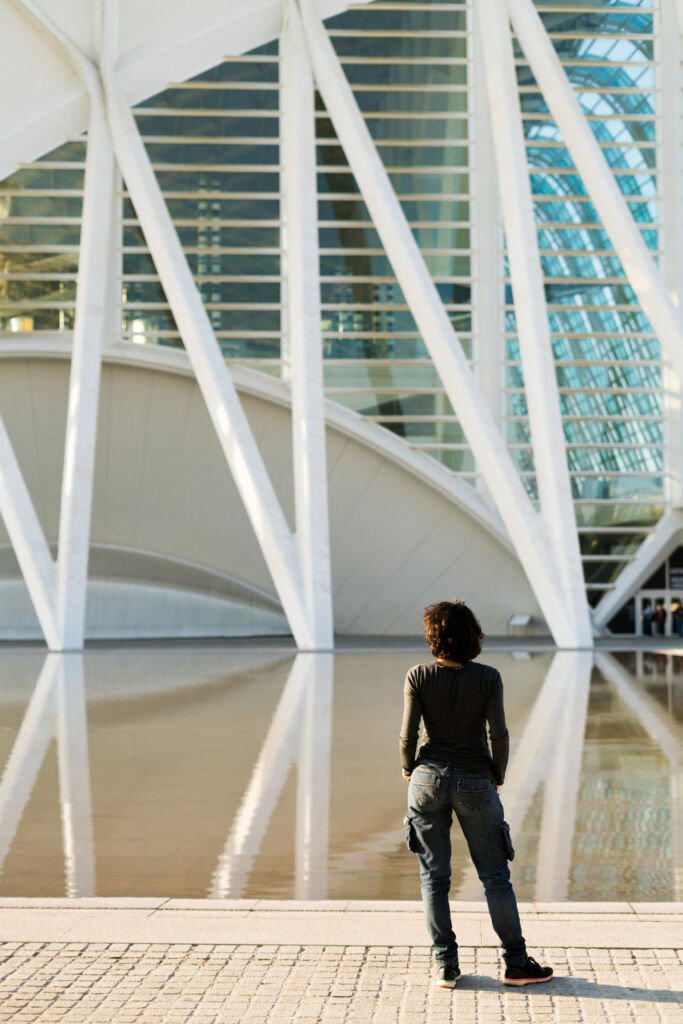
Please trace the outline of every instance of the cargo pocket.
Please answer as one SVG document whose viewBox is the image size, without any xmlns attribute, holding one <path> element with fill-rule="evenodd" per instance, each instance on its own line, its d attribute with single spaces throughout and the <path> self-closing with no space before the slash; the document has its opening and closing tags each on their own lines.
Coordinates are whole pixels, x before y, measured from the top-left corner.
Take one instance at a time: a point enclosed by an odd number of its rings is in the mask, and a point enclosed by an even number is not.
<svg viewBox="0 0 683 1024">
<path fill-rule="evenodd" d="M 512 861 L 514 859 L 515 853 L 511 838 L 510 827 L 507 822 L 503 822 L 500 829 L 502 830 L 504 847 L 506 855 L 508 861 Z"/>
<path fill-rule="evenodd" d="M 417 837 L 414 825 L 412 819 L 407 815 L 403 820 L 406 845 L 409 851 L 414 853 L 418 852 L 419 848 L 417 841 Z"/>
</svg>

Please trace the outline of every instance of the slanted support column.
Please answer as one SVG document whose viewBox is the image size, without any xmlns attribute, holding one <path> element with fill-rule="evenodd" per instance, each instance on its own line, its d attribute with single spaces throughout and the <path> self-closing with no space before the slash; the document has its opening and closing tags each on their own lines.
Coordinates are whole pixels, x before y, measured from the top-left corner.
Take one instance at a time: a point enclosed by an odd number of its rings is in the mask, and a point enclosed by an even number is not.
<svg viewBox="0 0 683 1024">
<path fill-rule="evenodd" d="M 297 542 L 303 580 L 303 588 L 314 648 L 320 650 L 333 648 L 333 634 L 324 405 L 320 297 L 314 100 L 313 80 L 298 10 L 294 0 L 284 0 L 285 10 L 281 55 L 281 142 L 283 305 L 286 312 L 283 335 L 284 352 L 292 394 L 292 428 Z"/>
<path fill-rule="evenodd" d="M 4 424 L 0 416 L 0 512 L 19 564 L 48 646 L 52 649 L 60 649 L 60 637 L 56 612 L 56 575 L 54 563 Z"/>
<path fill-rule="evenodd" d="M 681 320 L 683 305 L 683 175 L 681 171 L 683 160 L 683 76 L 681 66 L 683 51 L 678 15 L 675 4 L 662 0 L 656 9 L 655 64 L 658 73 L 657 96 L 659 118 L 656 123 L 658 138 L 658 167 L 661 198 L 661 271 L 672 301 Z M 673 365 L 670 356 L 664 352 L 663 367 L 663 389 L 666 466 L 665 481 L 668 508 L 683 508 L 683 406 L 681 382 L 683 378 Z"/>
<path fill-rule="evenodd" d="M 23 483 L 17 466 L 13 468 L 14 490 L 24 506 L 25 531 L 31 530 L 33 562 L 40 561 L 44 590 L 53 590 L 53 596 L 41 595 L 35 584 L 36 568 L 26 556 L 19 561 L 50 649 L 81 649 L 84 642 L 87 579 L 96 435 L 102 351 L 105 339 L 107 307 L 111 297 L 111 264 L 113 217 L 114 162 L 99 76 L 88 59 L 28 0 L 11 0 L 40 30 L 65 53 L 84 83 L 90 100 L 90 108 L 75 323 L 69 393 L 61 499 L 58 560 L 54 566 L 28 495 L 20 496 Z M 11 536 L 17 553 L 26 546 L 22 537 Z M 14 456 L 6 450 L 2 463 L 10 466 Z M 51 605 L 50 614 L 45 611 L 45 604 Z"/>
<path fill-rule="evenodd" d="M 578 646 L 592 647 L 592 632 L 586 599 L 566 454 L 533 204 L 525 148 L 511 34 L 504 0 L 477 0 L 475 7 L 480 26 L 495 154 L 499 177 L 504 183 L 500 193 L 507 244 L 517 326 L 541 511 L 553 546 L 563 591 L 572 617 Z"/>
<path fill-rule="evenodd" d="M 59 631 L 62 649 L 81 649 L 84 642 L 88 564 L 97 422 L 102 353 L 108 325 L 106 321 L 110 288 L 113 217 L 114 161 L 103 104 L 91 98 L 77 292 L 76 312 L 69 391 L 61 503 L 57 575 Z"/>
<path fill-rule="evenodd" d="M 663 280 L 632 216 L 568 81 L 554 47 L 531 0 L 507 0 L 509 14 L 517 37 L 550 111 L 588 191 L 605 229 L 610 237 L 628 280 L 653 328 L 679 376 L 683 379 L 683 332 L 677 311 L 668 293 Z"/>
<path fill-rule="evenodd" d="M 495 158 L 483 58 L 483 50 L 486 28 L 476 13 L 477 0 L 470 0 L 469 11 L 472 56 L 468 64 L 472 108 L 469 116 L 472 238 L 473 349 L 478 384 L 495 423 L 500 430 L 504 429 L 503 405 L 504 391 L 505 327 L 502 232 Z M 488 494 L 482 480 L 478 476 L 478 487 Z M 496 505 L 489 494 L 489 502 Z"/>
<path fill-rule="evenodd" d="M 406 299 L 448 395 L 456 411 L 489 490 L 494 495 L 506 527 L 555 639 L 559 646 L 574 647 L 584 639 L 578 636 L 557 583 L 552 549 L 543 522 L 533 509 L 476 382 L 356 103 L 333 47 L 317 14 L 313 0 L 299 0 L 306 41 L 317 84 L 364 199 Z"/>
<path fill-rule="evenodd" d="M 103 71 L 109 124 L 116 157 L 137 214 L 219 440 L 299 647 L 311 650 L 315 645 L 305 601 L 297 548 L 257 446 L 195 283 L 131 111 L 117 84 L 111 62 L 111 55 L 104 46 Z"/>
</svg>

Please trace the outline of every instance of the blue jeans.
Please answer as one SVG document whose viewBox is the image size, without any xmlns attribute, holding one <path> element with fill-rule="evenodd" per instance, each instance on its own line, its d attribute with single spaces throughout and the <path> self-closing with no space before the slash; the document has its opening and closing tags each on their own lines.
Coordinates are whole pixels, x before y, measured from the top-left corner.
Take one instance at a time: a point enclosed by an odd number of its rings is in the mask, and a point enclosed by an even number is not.
<svg viewBox="0 0 683 1024">
<path fill-rule="evenodd" d="M 443 965 L 458 965 L 458 948 L 452 924 L 448 897 L 451 877 L 451 848 L 450 829 L 454 810 L 464 834 L 474 866 L 483 884 L 493 927 L 502 942 L 504 959 L 509 966 L 526 963 L 526 949 L 508 865 L 512 852 L 501 802 L 495 787 L 489 780 L 438 761 L 423 760 L 413 769 L 408 790 L 408 811 L 406 819 L 406 838 L 410 849 L 417 854 L 420 866 L 421 887 L 428 931 L 433 943 L 436 959 Z"/>
</svg>

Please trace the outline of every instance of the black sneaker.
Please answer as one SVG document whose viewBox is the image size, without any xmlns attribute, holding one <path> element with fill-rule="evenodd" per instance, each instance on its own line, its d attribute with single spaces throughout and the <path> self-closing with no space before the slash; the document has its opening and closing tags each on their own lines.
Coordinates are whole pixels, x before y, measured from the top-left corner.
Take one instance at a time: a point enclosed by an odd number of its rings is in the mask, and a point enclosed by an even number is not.
<svg viewBox="0 0 683 1024">
<path fill-rule="evenodd" d="M 439 969 L 436 983 L 437 987 L 451 989 L 455 987 L 457 980 L 462 976 L 458 966 L 444 966 Z"/>
<path fill-rule="evenodd" d="M 523 966 L 508 966 L 505 972 L 504 981 L 504 985 L 520 986 L 524 985 L 549 981 L 553 976 L 553 968 L 546 966 L 542 966 L 533 958 L 529 956 Z"/>
</svg>

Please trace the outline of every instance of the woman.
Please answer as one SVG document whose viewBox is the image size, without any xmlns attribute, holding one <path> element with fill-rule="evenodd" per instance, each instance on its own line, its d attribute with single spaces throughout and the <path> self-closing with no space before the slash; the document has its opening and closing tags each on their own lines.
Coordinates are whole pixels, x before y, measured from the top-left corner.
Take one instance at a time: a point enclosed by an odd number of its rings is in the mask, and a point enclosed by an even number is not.
<svg viewBox="0 0 683 1024">
<path fill-rule="evenodd" d="M 405 679 L 403 721 L 400 736 L 400 751 L 404 778 L 409 779 L 408 813 L 405 819 L 407 847 L 418 856 L 426 921 L 439 967 L 438 986 L 452 989 L 460 976 L 456 938 L 452 928 L 449 902 L 452 811 L 456 813 L 479 877 L 483 883 L 492 924 L 501 941 L 506 965 L 504 983 L 513 986 L 549 981 L 554 972 L 527 955 L 508 865 L 514 854 L 497 789 L 503 783 L 509 752 L 508 734 L 504 717 L 502 680 L 496 668 L 472 662 L 480 652 L 483 635 L 474 613 L 461 601 L 447 601 L 428 606 L 423 613 L 425 637 L 435 661 L 410 668 Z M 425 741 L 416 753 L 421 718 L 426 732 Z M 485 736 L 488 722 L 491 750 Z"/>
</svg>

